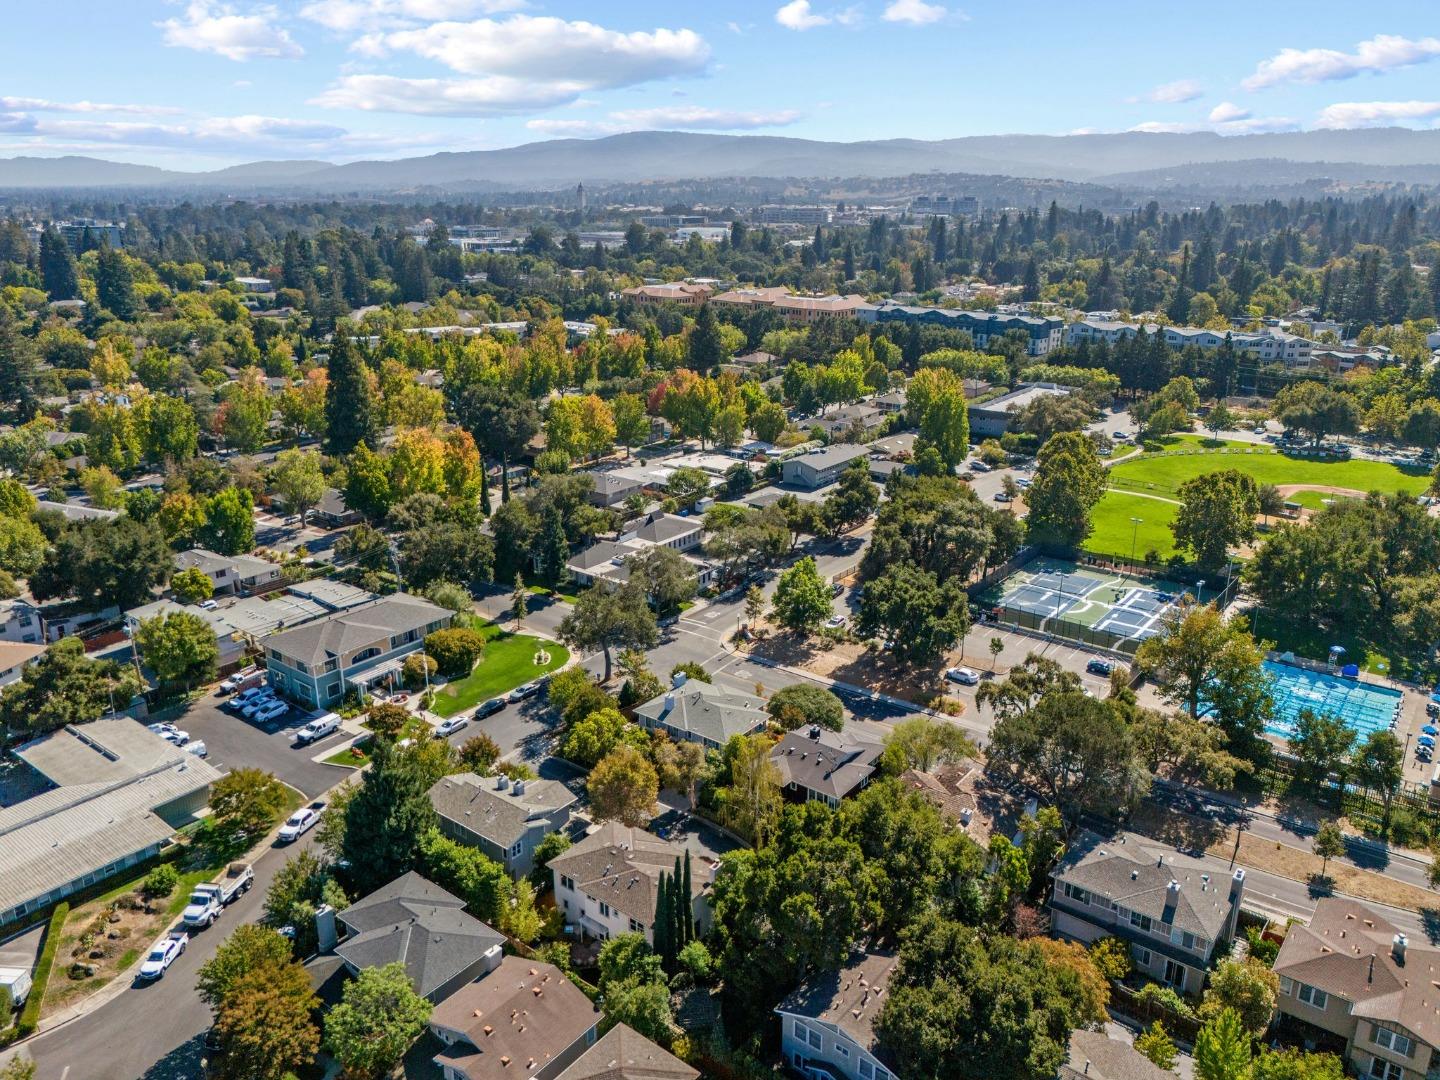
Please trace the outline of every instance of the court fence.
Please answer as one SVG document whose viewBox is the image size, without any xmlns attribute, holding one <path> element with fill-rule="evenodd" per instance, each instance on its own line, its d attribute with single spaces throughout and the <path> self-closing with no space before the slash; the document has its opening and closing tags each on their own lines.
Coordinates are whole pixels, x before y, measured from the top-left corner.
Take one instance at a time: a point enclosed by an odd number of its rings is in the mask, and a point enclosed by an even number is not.
<svg viewBox="0 0 1440 1080">
<path fill-rule="evenodd" d="M 1003 629 L 1021 632 L 1030 632 L 1080 643 L 1133 657 L 1140 644 L 1140 640 L 1066 619 L 1037 614 L 1027 610 L 1000 604 L 984 608 L 984 620 Z"/>
</svg>

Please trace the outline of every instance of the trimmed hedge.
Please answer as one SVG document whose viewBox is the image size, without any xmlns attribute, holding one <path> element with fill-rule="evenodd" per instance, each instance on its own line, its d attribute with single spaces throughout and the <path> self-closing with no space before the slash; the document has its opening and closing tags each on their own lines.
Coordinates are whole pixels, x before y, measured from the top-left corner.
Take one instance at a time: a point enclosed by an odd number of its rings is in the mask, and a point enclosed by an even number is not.
<svg viewBox="0 0 1440 1080">
<path fill-rule="evenodd" d="M 62 929 L 71 909 L 68 901 L 60 901 L 52 912 L 35 972 L 31 989 L 15 1026 L 0 1034 L 0 1046 L 4 1046 L 33 1034 L 37 1028 L 39 1016 L 60 942 Z"/>
</svg>

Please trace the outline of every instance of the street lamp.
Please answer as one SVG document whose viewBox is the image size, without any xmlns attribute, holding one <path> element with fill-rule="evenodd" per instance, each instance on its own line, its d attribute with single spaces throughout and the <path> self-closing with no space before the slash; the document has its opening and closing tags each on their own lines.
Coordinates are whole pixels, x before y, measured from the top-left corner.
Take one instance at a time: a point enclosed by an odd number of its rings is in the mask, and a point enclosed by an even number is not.
<svg viewBox="0 0 1440 1080">
<path fill-rule="evenodd" d="M 1132 549 L 1130 562 L 1132 569 L 1135 563 L 1135 559 L 1138 536 L 1138 525 L 1144 522 L 1142 518 L 1132 516 L 1130 520 L 1132 524 Z"/>
<path fill-rule="evenodd" d="M 1205 579 L 1199 579 L 1196 584 L 1197 590 L 1197 603 L 1203 606 L 1203 589 L 1206 583 Z"/>
</svg>

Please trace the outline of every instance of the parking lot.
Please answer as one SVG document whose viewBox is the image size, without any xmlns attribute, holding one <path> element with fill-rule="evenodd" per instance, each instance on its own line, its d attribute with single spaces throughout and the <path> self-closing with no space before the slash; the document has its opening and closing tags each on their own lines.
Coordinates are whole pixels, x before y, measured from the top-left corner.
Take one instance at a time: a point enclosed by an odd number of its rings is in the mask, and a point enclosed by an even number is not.
<svg viewBox="0 0 1440 1080">
<path fill-rule="evenodd" d="M 340 732 L 307 747 L 295 747 L 294 734 L 310 717 L 304 710 L 294 709 L 264 727 L 220 707 L 227 699 L 212 691 L 172 722 L 194 740 L 204 740 L 208 751 L 207 761 L 223 770 L 244 767 L 255 767 L 270 772 L 308 797 L 312 797 L 334 785 L 343 774 L 334 767 L 319 763 L 312 758 L 321 751 L 332 751 L 350 737 Z"/>
</svg>

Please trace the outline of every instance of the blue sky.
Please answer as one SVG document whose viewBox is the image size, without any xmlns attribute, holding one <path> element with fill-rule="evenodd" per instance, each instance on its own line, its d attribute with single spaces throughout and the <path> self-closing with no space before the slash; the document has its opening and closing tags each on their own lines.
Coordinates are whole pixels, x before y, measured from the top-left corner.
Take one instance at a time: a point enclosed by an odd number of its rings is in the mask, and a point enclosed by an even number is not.
<svg viewBox="0 0 1440 1080">
<path fill-rule="evenodd" d="M 837 140 L 1132 129 L 1245 131 L 1385 125 L 1440 127 L 1440 23 L 1428 1 L 1370 0 L 1366 3 L 1213 0 L 1203 5 L 1151 0 L 1008 0 L 775 0 L 702 5 L 652 2 L 574 3 L 563 0 L 141 0 L 55 0 L 6 6 L 7 52 L 0 78 L 0 156 L 77 153 L 197 170 L 263 158 L 383 158 L 506 146 L 558 136 L 592 137 L 630 129 L 671 129 L 778 134 Z"/>
</svg>

